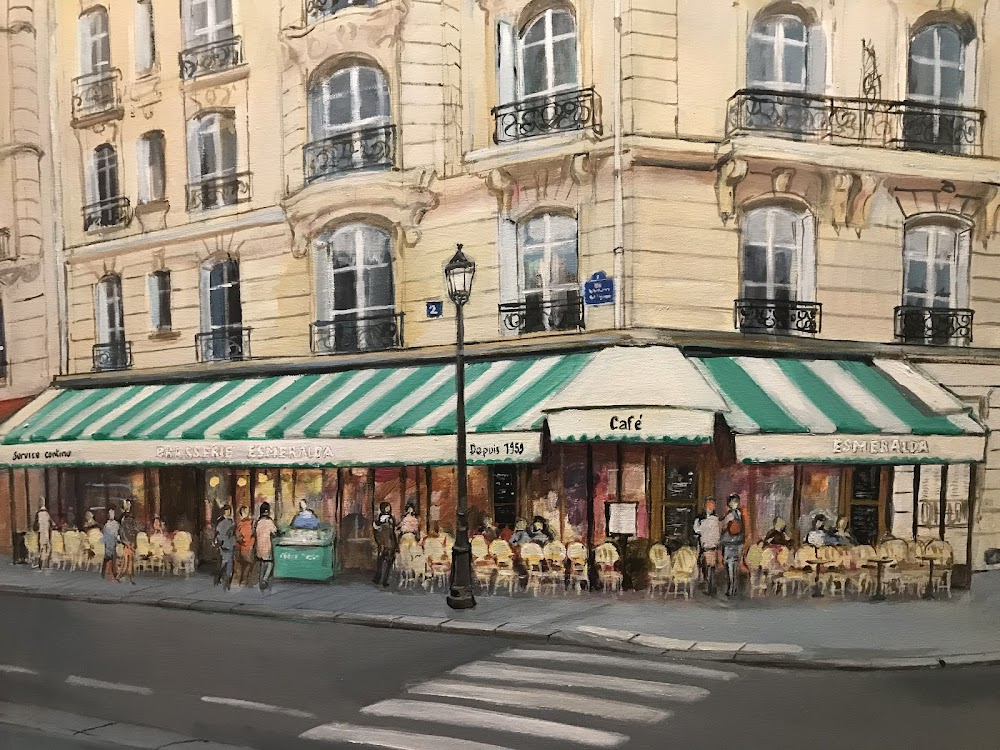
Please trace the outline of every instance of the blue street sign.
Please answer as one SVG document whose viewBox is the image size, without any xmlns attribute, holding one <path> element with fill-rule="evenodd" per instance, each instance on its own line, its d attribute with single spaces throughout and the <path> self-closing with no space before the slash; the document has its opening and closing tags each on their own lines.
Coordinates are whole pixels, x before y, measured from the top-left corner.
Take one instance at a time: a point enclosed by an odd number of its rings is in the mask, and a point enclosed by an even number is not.
<svg viewBox="0 0 1000 750">
<path fill-rule="evenodd" d="M 613 279 L 609 279 L 604 271 L 598 271 L 592 275 L 590 279 L 583 284 L 583 293 L 585 305 L 594 306 L 610 304 L 614 303 L 615 297 L 615 284 Z"/>
<path fill-rule="evenodd" d="M 434 319 L 441 318 L 443 315 L 444 304 L 442 300 L 426 301 L 426 314 L 427 318 Z"/>
</svg>

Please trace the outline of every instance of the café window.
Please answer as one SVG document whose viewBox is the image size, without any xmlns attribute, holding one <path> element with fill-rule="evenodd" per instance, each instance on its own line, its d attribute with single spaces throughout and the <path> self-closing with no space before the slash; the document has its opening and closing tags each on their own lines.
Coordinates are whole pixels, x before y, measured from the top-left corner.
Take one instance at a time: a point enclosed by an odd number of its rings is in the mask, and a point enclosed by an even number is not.
<svg viewBox="0 0 1000 750">
<path fill-rule="evenodd" d="M 663 526 L 663 538 L 666 543 L 678 546 L 693 544 L 693 526 L 698 507 L 699 484 L 697 463 L 695 459 L 677 455 L 667 455 L 665 469 L 662 522 Z"/>
</svg>

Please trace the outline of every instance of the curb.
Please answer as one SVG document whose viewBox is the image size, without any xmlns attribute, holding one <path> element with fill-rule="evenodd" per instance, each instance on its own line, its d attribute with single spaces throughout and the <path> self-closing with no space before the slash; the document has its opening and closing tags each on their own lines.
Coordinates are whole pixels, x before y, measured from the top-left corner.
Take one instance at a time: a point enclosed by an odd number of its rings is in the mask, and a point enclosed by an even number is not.
<svg viewBox="0 0 1000 750">
<path fill-rule="evenodd" d="M 684 640 L 620 630 L 582 626 L 576 630 L 564 630 L 550 626 L 534 626 L 513 622 L 495 623 L 422 616 L 374 614 L 303 609 L 297 610 L 277 610 L 265 606 L 178 598 L 150 599 L 132 599 L 119 595 L 91 595 L 32 590 L 24 586 L 0 584 L 0 592 L 35 598 L 103 604 L 122 604 L 192 611 L 208 614 L 226 614 L 310 623 L 331 623 L 413 631 L 501 637 L 510 640 L 589 648 L 597 650 L 777 669 L 861 671 L 908 670 L 1000 664 L 1000 651 L 993 652 L 858 658 L 832 658 L 789 644 L 729 643 Z"/>
</svg>

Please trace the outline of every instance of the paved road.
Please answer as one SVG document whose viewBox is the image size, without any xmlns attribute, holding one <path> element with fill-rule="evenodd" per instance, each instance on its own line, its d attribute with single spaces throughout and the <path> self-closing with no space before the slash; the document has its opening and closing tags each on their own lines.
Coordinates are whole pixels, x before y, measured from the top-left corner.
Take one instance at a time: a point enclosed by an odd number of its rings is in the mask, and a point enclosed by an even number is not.
<svg viewBox="0 0 1000 750">
<path fill-rule="evenodd" d="M 1000 727 L 997 697 L 998 667 L 887 673 L 797 672 L 641 659 L 483 637 L 388 630 L 336 624 L 306 624 L 123 605 L 111 606 L 0 595 L 0 638 L 8 647 L 0 662 L 0 700 L 43 706 L 99 718 L 161 727 L 190 736 L 252 747 L 256 750 L 339 747 L 352 740 L 366 739 L 405 750 L 470 750 L 492 748 L 563 750 L 599 747 L 713 749 L 723 746 L 894 750 L 949 747 L 995 750 Z M 8 745 L 62 750 L 67 744 Z"/>
</svg>

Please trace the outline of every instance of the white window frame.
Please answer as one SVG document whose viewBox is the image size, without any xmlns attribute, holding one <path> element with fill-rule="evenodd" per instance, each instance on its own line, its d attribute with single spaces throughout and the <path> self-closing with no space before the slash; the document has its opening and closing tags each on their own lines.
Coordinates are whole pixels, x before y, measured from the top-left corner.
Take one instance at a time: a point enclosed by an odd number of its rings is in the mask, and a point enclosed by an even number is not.
<svg viewBox="0 0 1000 750">
<path fill-rule="evenodd" d="M 528 97 L 524 89 L 525 53 L 527 48 L 544 45 L 545 49 L 545 89 L 531 93 L 529 97 L 551 96 L 558 93 L 580 89 L 579 30 L 576 18 L 570 9 L 563 7 L 556 7 L 547 9 L 525 24 L 517 39 L 517 61 L 516 74 L 518 95 L 521 100 Z M 574 39 L 575 61 L 575 75 L 573 80 L 563 84 L 555 84 L 555 72 L 554 43 L 570 38 Z M 553 18 L 555 14 L 565 14 L 573 21 L 573 31 L 558 35 L 553 34 Z M 527 45 L 524 41 L 530 30 L 539 23 L 545 24 L 545 32 L 542 40 Z"/>
<path fill-rule="evenodd" d="M 121 177 L 117 149 L 111 144 L 104 143 L 96 147 L 92 153 L 92 159 L 90 164 L 88 186 L 90 197 L 88 204 L 104 204 L 121 197 Z M 117 190 L 109 190 L 113 185 Z"/>
<path fill-rule="evenodd" d="M 156 42 L 153 0 L 135 0 L 134 12 L 135 62 L 136 73 L 141 76 L 148 75 L 154 71 L 157 65 Z"/>
<path fill-rule="evenodd" d="M 944 309 L 959 309 L 968 307 L 969 285 L 969 257 L 971 249 L 971 226 L 942 220 L 938 221 L 923 221 L 907 225 L 904 233 L 902 305 L 909 307 Z M 937 275 L 943 263 L 939 263 L 938 254 L 942 241 L 952 245 L 947 251 L 951 256 L 948 265 L 950 269 L 949 296 L 943 299 L 934 293 L 937 287 Z M 913 293 L 909 291 L 910 264 L 916 262 L 924 263 L 925 268 L 925 293 Z M 911 243 L 911 235 L 918 233 L 927 235 L 926 252 L 915 250 Z M 936 304 L 940 301 L 948 301 L 944 305 Z"/>
<path fill-rule="evenodd" d="M 165 139 L 162 131 L 151 131 L 142 135 L 138 140 L 137 149 L 138 203 L 143 204 L 158 201 L 165 199 L 166 189 L 166 176 Z M 153 153 L 151 146 L 154 141 L 159 141 L 160 146 L 159 161 L 155 164 L 152 159 Z"/>
<path fill-rule="evenodd" d="M 96 339 L 98 344 L 113 344 L 125 341 L 125 334 L 123 300 L 121 277 L 115 274 L 108 274 L 101 279 L 96 286 L 94 295 L 95 307 Z"/>
<path fill-rule="evenodd" d="M 184 0 L 186 41 L 189 48 L 233 38 L 235 25 L 235 0 L 230 0 L 230 8 L 231 12 L 228 18 L 221 16 L 219 9 L 219 0 Z M 204 27 L 196 28 L 193 9 L 197 5 L 205 5 L 207 22 Z"/>
<path fill-rule="evenodd" d="M 310 105 L 310 127 L 312 140 L 316 141 L 344 133 L 389 125 L 391 121 L 391 106 L 387 80 L 383 72 L 375 66 L 357 64 L 332 71 L 315 82 L 309 91 Z M 337 124 L 331 123 L 329 117 L 330 103 L 334 96 L 334 82 L 346 77 L 350 80 L 346 91 L 351 103 L 351 122 Z M 372 71 L 381 85 L 378 95 L 379 114 L 371 117 L 362 117 L 362 105 L 365 93 L 361 86 L 361 71 Z"/>
<path fill-rule="evenodd" d="M 813 28 L 800 17 L 790 14 L 763 15 L 755 20 L 751 29 L 748 48 L 747 73 L 747 88 L 760 89 L 798 93 L 804 93 L 810 89 L 810 70 L 811 66 Z M 771 81 L 755 80 L 750 79 L 750 52 L 755 48 L 755 41 L 770 48 L 773 57 L 772 62 L 776 75 L 780 79 Z M 802 83 L 784 81 L 784 60 L 786 47 L 799 47 L 804 50 L 802 76 Z M 803 30 L 803 41 L 785 37 L 786 26 L 792 23 L 801 26 Z M 764 24 L 777 22 L 777 28 L 774 35 L 767 34 L 762 31 Z"/>
<path fill-rule="evenodd" d="M 316 265 L 317 299 L 317 321 L 335 321 L 340 316 L 358 315 L 363 316 L 374 313 L 395 311 L 395 288 L 392 234 L 373 224 L 358 222 L 340 226 L 334 230 L 321 234 L 314 243 L 314 261 Z M 366 269 L 388 268 L 392 286 L 390 293 L 391 304 L 377 305 L 371 303 L 371 294 L 366 285 Z M 335 309 L 335 289 L 339 276 L 353 276 L 356 293 L 356 304 L 354 308 Z M 354 265 L 335 268 L 333 261 L 334 245 L 337 237 L 351 235 L 354 254 Z M 365 263 L 365 249 L 369 242 L 383 243 L 387 241 L 389 262 L 373 264 Z"/>
<path fill-rule="evenodd" d="M 778 205 L 753 207 L 744 214 L 741 226 L 740 241 L 740 299 L 776 300 L 778 288 L 775 270 L 778 250 L 781 246 L 777 244 L 777 221 L 786 220 L 792 224 L 795 243 L 792 247 L 793 257 L 790 268 L 789 302 L 812 302 L 815 295 L 815 221 L 811 212 Z M 745 266 L 747 245 L 764 246 L 767 258 L 766 265 L 765 297 L 750 297 L 747 293 L 747 283 L 757 286 L 760 282 L 748 282 L 745 277 Z M 760 237 L 751 237 L 752 220 L 759 215 L 764 215 L 764 235 Z"/>
<path fill-rule="evenodd" d="M 172 291 L 171 274 L 169 270 L 162 269 L 152 272 L 148 277 L 148 286 L 150 306 L 150 319 L 152 330 L 156 333 L 169 333 L 172 329 Z"/>
<path fill-rule="evenodd" d="M 188 163 L 190 183 L 195 184 L 215 178 L 233 176 L 239 172 L 238 137 L 235 159 L 231 165 L 222 165 L 224 153 L 222 136 L 224 127 L 231 127 L 235 135 L 236 131 L 235 113 L 229 112 L 220 112 L 216 111 L 197 116 L 189 121 L 189 148 Z M 204 145 L 210 142 L 215 158 L 215 170 L 208 173 L 202 171 L 202 157 L 205 152 Z"/>
<path fill-rule="evenodd" d="M 907 98 L 913 101 L 934 105 L 963 106 L 967 100 L 968 90 L 968 68 L 969 44 L 963 37 L 962 30 L 953 23 L 937 23 L 921 27 L 911 36 L 908 53 L 908 67 Z M 932 68 L 934 75 L 933 93 L 929 95 L 918 94 L 912 91 L 912 69 L 915 63 Z M 954 32 L 959 39 L 961 53 L 959 61 L 946 60 L 941 57 L 941 40 L 939 31 L 946 28 Z M 959 70 L 962 76 L 962 84 L 956 97 L 945 97 L 942 91 L 942 70 L 947 68 Z M 935 57 L 928 57 L 915 54 L 913 50 L 915 40 L 925 34 L 933 34 Z"/>
<path fill-rule="evenodd" d="M 239 269 L 239 261 L 233 258 L 224 258 L 210 261 L 202 265 L 202 303 L 201 307 L 202 333 L 213 333 L 217 331 L 227 331 L 243 326 L 241 279 Z M 212 293 L 224 293 L 225 320 L 217 324 L 212 318 Z M 239 320 L 233 320 L 233 312 L 230 308 L 227 290 L 235 288 L 239 291 L 240 305 L 240 313 Z M 223 274 L 223 281 L 217 285 L 213 285 L 211 278 L 212 270 L 220 264 L 226 269 Z M 236 268 L 236 278 L 230 278 L 229 268 Z"/>
<path fill-rule="evenodd" d="M 111 56 L 109 22 L 109 15 L 107 9 L 102 6 L 98 6 L 80 15 L 78 21 L 78 39 L 80 75 L 89 75 L 111 70 Z"/>
</svg>

